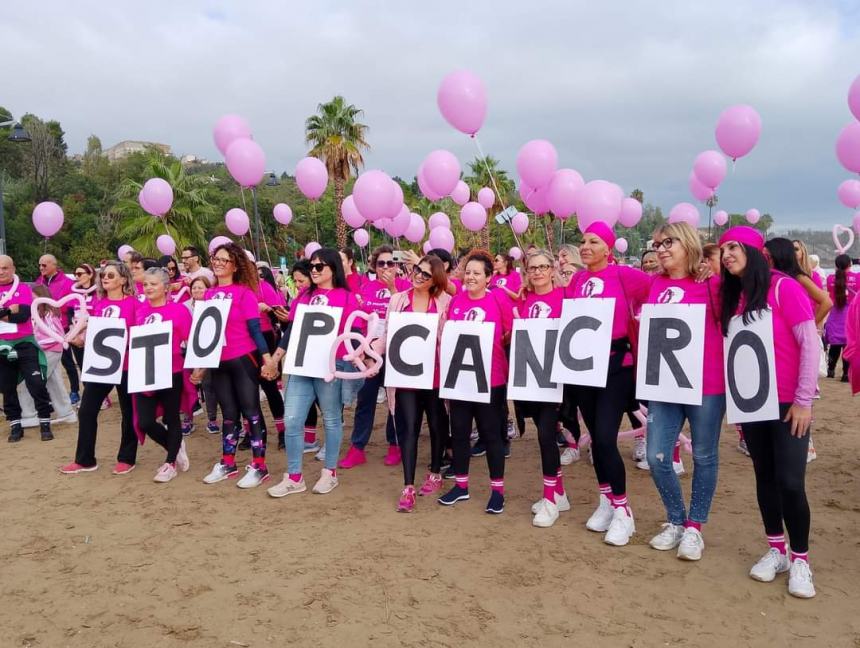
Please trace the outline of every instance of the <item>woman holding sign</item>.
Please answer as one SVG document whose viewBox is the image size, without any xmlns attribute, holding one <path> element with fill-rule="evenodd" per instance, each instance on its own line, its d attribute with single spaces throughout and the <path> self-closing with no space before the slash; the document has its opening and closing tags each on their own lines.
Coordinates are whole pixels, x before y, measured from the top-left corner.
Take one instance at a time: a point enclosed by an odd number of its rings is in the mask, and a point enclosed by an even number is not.
<svg viewBox="0 0 860 648">
<path fill-rule="evenodd" d="M 132 402 L 127 390 L 128 380 L 128 353 L 125 349 L 120 383 L 115 385 L 106 383 L 86 381 L 86 374 L 82 375 L 84 390 L 79 411 L 79 431 L 74 462 L 61 467 L 60 472 L 70 474 L 93 471 L 98 468 L 95 452 L 99 412 L 105 399 L 115 386 L 117 391 L 122 416 L 120 449 L 117 458 L 117 463 L 112 472 L 116 475 L 128 474 L 135 468 L 138 440 L 134 430 Z M 136 323 L 136 310 L 139 305 L 131 273 L 123 263 L 118 261 L 108 261 L 101 270 L 95 301 L 92 306 L 91 317 L 113 318 L 120 321 L 126 329 Z M 96 354 L 95 347 L 86 347 L 84 361 L 87 354 Z M 83 346 L 83 337 L 72 342 Z"/>
<path fill-rule="evenodd" d="M 633 515 L 627 500 L 625 466 L 617 446 L 618 432 L 624 413 L 634 396 L 634 373 L 631 341 L 638 333 L 634 315 L 648 296 L 651 278 L 639 269 L 614 264 L 611 253 L 616 237 L 611 228 L 603 221 L 595 221 L 585 229 L 580 250 L 581 258 L 587 269 L 575 275 L 566 293 L 576 299 L 610 298 L 614 300 L 608 371 L 604 387 L 583 386 L 578 389 L 579 407 L 591 437 L 594 466 L 599 486 L 599 505 L 587 522 L 586 527 L 594 532 L 605 532 L 604 540 L 608 545 L 625 546 L 635 530 Z"/>
<path fill-rule="evenodd" d="M 230 304 L 227 320 L 224 324 L 225 343 L 221 350 L 219 366 L 211 370 L 213 387 L 223 415 L 222 440 L 222 458 L 202 481 L 210 484 L 237 477 L 239 473 L 235 458 L 239 434 L 236 423 L 240 413 L 249 424 L 252 454 L 252 463 L 246 467 L 246 474 L 236 483 L 239 488 L 254 488 L 270 477 L 265 461 L 265 451 L 259 393 L 261 364 L 272 359 L 261 331 L 257 294 L 258 278 L 256 269 L 241 247 L 231 242 L 217 246 L 210 259 L 217 283 L 205 293 L 206 300 L 228 300 Z M 205 369 L 195 369 L 190 379 L 195 384 L 201 384 Z"/>
<path fill-rule="evenodd" d="M 469 400 L 449 400 L 455 486 L 438 500 L 440 504 L 449 506 L 469 498 L 469 465 L 471 454 L 469 442 L 473 423 L 477 426 L 480 438 L 485 447 L 490 478 L 491 493 L 486 508 L 487 513 L 500 514 L 504 509 L 504 477 L 505 451 L 501 431 L 506 411 L 505 397 L 508 368 L 505 346 L 509 343 L 512 326 L 512 309 L 509 301 L 488 289 L 493 272 L 493 259 L 486 251 L 473 251 L 466 257 L 462 291 L 451 300 L 448 312 L 448 321 L 470 321 L 494 324 L 489 381 L 490 400 L 487 404 Z M 480 365 L 476 370 L 484 371 Z"/>
<path fill-rule="evenodd" d="M 184 383 L 182 346 L 188 338 L 191 328 L 192 315 L 184 305 L 173 301 L 170 297 L 170 278 L 167 271 L 161 268 L 152 268 L 145 271 L 143 283 L 146 300 L 136 308 L 136 325 L 142 325 L 163 322 L 171 322 L 173 327 L 172 342 L 172 385 L 168 388 L 133 395 L 138 428 L 166 450 L 167 454 L 165 461 L 154 477 L 154 482 L 167 483 L 177 476 L 177 469 L 186 472 L 190 466 L 182 434 L 180 414 Z M 160 415 L 161 423 L 157 420 Z"/>
<path fill-rule="evenodd" d="M 257 293 L 260 320 L 262 334 L 266 342 L 269 353 L 274 353 L 278 346 L 280 331 L 280 322 L 285 322 L 289 318 L 285 300 L 277 287 L 273 273 L 269 267 L 258 262 L 258 284 Z M 278 441 L 278 449 L 282 451 L 285 447 L 284 405 L 282 392 L 278 387 L 278 379 L 270 380 L 263 378 L 260 382 L 260 386 L 266 396 L 276 429 Z"/>
<path fill-rule="evenodd" d="M 703 353 L 693 362 L 679 362 L 676 355 L 669 356 L 679 365 L 668 372 L 666 385 L 660 385 L 660 393 L 648 398 L 647 460 L 653 480 L 665 507 L 667 519 L 661 532 L 650 541 L 651 548 L 667 551 L 677 548 L 677 557 L 686 560 L 700 560 L 704 547 L 701 528 L 707 520 L 717 482 L 719 438 L 725 409 L 725 387 L 723 371 L 723 344 L 719 316 L 719 279 L 714 277 L 706 281 L 698 281 L 697 276 L 704 256 L 698 234 L 688 223 L 667 223 L 654 233 L 652 247 L 663 271 L 654 277 L 646 304 L 658 305 L 643 312 L 643 328 L 653 322 L 665 322 L 676 316 L 699 338 L 703 330 L 692 326 L 704 312 L 704 332 Z M 688 516 L 679 480 L 673 465 L 673 454 L 685 420 L 690 423 L 694 466 L 692 490 Z M 701 386 L 701 405 L 689 404 L 697 399 L 694 392 L 681 403 L 672 399 L 680 390 L 679 383 L 689 384 L 691 393 Z M 675 334 L 674 329 L 663 337 L 649 334 L 647 354 L 660 352 L 656 345 Z M 695 362 L 701 363 L 701 381 L 695 388 L 685 372 L 696 375 Z M 665 307 L 673 304 L 696 305 L 679 313 Z M 659 371 L 664 371 L 663 360 L 658 357 Z M 681 379 L 674 375 L 675 369 L 685 374 Z"/>
<path fill-rule="evenodd" d="M 756 580 L 770 583 L 778 573 L 789 571 L 788 592 L 796 597 L 809 598 L 816 595 L 808 562 L 810 515 L 804 484 L 813 398 L 817 379 L 819 347 L 814 319 L 808 296 L 801 285 L 786 275 L 770 269 L 763 254 L 764 240 L 759 232 L 747 226 L 737 226 L 726 231 L 720 239 L 723 268 L 721 294 L 723 307 L 721 321 L 723 334 L 729 337 L 727 364 L 727 395 L 738 410 L 751 416 L 760 411 L 761 419 L 743 423 L 743 431 L 754 467 L 758 502 L 770 549 L 751 569 L 750 576 Z M 738 366 L 741 354 L 732 350 L 741 343 L 754 350 L 760 347 L 758 369 L 775 373 L 778 404 L 770 414 L 768 393 L 742 399 L 736 388 L 737 376 L 756 368 Z M 770 354 L 762 337 L 754 332 L 753 325 L 763 318 L 772 322 L 772 369 Z M 792 554 L 789 558 L 784 535 L 787 529 Z M 769 383 L 766 375 L 759 379 L 759 385 Z M 736 341 L 743 334 L 743 342 Z"/>
</svg>

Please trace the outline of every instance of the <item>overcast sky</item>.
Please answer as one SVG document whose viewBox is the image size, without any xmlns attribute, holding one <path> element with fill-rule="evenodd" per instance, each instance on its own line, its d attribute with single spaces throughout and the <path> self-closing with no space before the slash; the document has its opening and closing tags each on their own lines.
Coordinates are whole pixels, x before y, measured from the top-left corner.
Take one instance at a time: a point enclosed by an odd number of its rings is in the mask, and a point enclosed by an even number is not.
<svg viewBox="0 0 860 648">
<path fill-rule="evenodd" d="M 837 222 L 850 223 L 852 214 L 837 201 L 835 189 L 849 174 L 835 161 L 834 144 L 838 132 L 851 118 L 846 102 L 847 87 L 860 72 L 860 3 L 856 0 L 775 0 L 562 2 L 510 1 L 358 2 L 301 2 L 204 0 L 117 2 L 51 0 L 8 7 L 0 19 L 0 53 L 4 74 L 0 103 L 18 115 L 27 111 L 62 121 L 71 153 L 84 151 L 88 135 L 97 133 L 106 147 L 128 138 L 171 144 L 174 152 L 220 159 L 211 137 L 212 124 L 225 112 L 245 115 L 273 170 L 291 172 L 304 153 L 303 124 L 319 103 L 339 93 L 364 111 L 372 148 L 366 164 L 409 179 L 430 149 L 448 148 L 464 163 L 475 155 L 474 142 L 449 126 L 438 112 L 434 94 L 443 75 L 457 68 L 468 68 L 483 78 L 489 91 L 489 113 L 479 137 L 484 149 L 513 171 L 517 149 L 529 139 L 546 137 L 559 149 L 560 165 L 577 169 L 587 180 L 602 178 L 644 191 L 646 200 L 667 209 L 677 202 L 690 199 L 686 181 L 696 153 L 716 146 L 713 133 L 718 115 L 729 104 L 750 103 L 762 114 L 763 130 L 759 145 L 731 171 L 719 192 L 720 208 L 739 212 L 754 207 L 774 215 L 778 226 L 830 227 Z"/>
</svg>

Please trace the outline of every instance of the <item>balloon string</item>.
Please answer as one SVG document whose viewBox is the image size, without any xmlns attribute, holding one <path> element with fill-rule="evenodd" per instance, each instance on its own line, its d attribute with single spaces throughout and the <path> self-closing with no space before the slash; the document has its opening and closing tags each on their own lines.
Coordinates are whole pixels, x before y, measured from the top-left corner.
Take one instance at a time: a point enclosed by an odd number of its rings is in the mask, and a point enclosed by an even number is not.
<svg viewBox="0 0 860 648">
<path fill-rule="evenodd" d="M 495 177 L 489 167 L 486 157 L 476 133 L 472 137 L 476 144 L 477 149 L 482 160 L 489 175 L 499 201 L 503 208 L 504 211 L 508 208 L 498 187 Z M 508 224 L 510 228 L 518 247 L 522 250 L 522 245 L 517 234 L 512 227 L 512 220 L 507 220 Z"/>
</svg>

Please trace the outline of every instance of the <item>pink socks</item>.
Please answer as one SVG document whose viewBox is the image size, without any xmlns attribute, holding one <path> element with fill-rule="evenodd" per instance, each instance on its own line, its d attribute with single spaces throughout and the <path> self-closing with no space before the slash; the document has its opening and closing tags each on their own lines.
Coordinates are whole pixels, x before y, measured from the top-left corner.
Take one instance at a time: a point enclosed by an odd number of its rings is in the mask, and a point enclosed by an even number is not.
<svg viewBox="0 0 860 648">
<path fill-rule="evenodd" d="M 787 551 L 786 543 L 784 534 L 777 535 L 767 535 L 767 540 L 770 547 L 779 550 L 781 554 L 785 555 Z"/>
</svg>

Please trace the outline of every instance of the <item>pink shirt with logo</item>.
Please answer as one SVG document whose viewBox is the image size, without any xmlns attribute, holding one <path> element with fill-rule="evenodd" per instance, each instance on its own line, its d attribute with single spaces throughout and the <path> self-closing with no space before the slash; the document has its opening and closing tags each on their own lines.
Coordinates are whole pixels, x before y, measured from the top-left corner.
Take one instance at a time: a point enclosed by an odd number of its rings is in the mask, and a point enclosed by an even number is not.
<svg viewBox="0 0 860 648">
<path fill-rule="evenodd" d="M 258 285 L 257 295 L 258 303 L 262 303 L 271 307 L 280 306 L 286 306 L 286 302 L 282 294 L 274 288 L 266 281 L 261 280 Z M 273 331 L 272 319 L 268 313 L 259 313 L 261 328 L 263 332 Z"/>
<path fill-rule="evenodd" d="M 222 361 L 233 359 L 254 352 L 257 347 L 248 330 L 247 325 L 248 320 L 259 319 L 259 313 L 257 295 L 248 287 L 241 284 L 232 284 L 224 286 L 218 286 L 208 289 L 205 294 L 205 300 L 216 299 L 228 299 L 231 305 L 225 329 L 225 343 L 221 356 Z"/>
<path fill-rule="evenodd" d="M 721 332 L 720 315 L 720 283 L 718 277 L 711 277 L 708 281 L 698 282 L 692 277 L 673 279 L 665 275 L 654 275 L 651 287 L 646 304 L 705 304 L 705 326 L 703 376 L 703 395 L 716 395 L 725 393 L 723 354 L 724 339 Z"/>
<path fill-rule="evenodd" d="M 155 307 L 146 302 L 139 305 L 136 310 L 136 325 L 141 325 L 162 322 L 172 322 L 173 327 L 172 346 L 172 372 L 176 373 L 183 370 L 184 360 L 182 354 L 182 344 L 186 342 L 190 334 L 192 322 L 192 315 L 184 304 L 174 302 L 168 298 L 167 302 L 161 306 Z"/>
<path fill-rule="evenodd" d="M 540 294 L 530 291 L 526 293 L 524 299 L 519 302 L 516 308 L 517 316 L 522 319 L 538 319 L 551 318 L 555 319 L 560 318 L 564 299 L 564 288 L 557 287 L 545 294 Z"/>
<path fill-rule="evenodd" d="M 10 307 L 14 305 L 20 305 L 31 306 L 33 299 L 33 295 L 29 286 L 20 281 L 16 291 L 0 302 L 0 307 Z M 28 319 L 27 321 L 16 324 L 17 329 L 16 332 L 0 333 L 0 339 L 5 340 L 16 340 L 33 334 L 32 322 Z M 0 285 L 0 298 L 6 297 L 7 292 L 12 288 L 13 282 L 4 285 Z"/>
<path fill-rule="evenodd" d="M 121 299 L 117 300 L 96 297 L 93 304 L 91 315 L 95 317 L 103 317 L 123 320 L 126 329 L 135 324 L 136 320 L 136 312 L 140 305 L 136 298 L 131 296 L 126 296 Z M 128 354 L 126 351 L 123 367 L 124 372 L 128 369 Z"/>
<path fill-rule="evenodd" d="M 852 303 L 854 297 L 860 289 L 860 275 L 849 270 L 850 271 L 846 271 L 846 307 Z M 831 299 L 835 303 L 835 275 L 832 274 L 827 277 L 827 290 Z"/>
<path fill-rule="evenodd" d="M 491 322 L 495 324 L 493 340 L 490 383 L 491 387 L 507 384 L 508 363 L 502 339 L 512 328 L 512 311 L 509 300 L 504 300 L 488 290 L 484 296 L 478 299 L 472 299 L 467 292 L 460 292 L 452 298 L 448 312 L 448 320 L 463 321 Z"/>
<path fill-rule="evenodd" d="M 342 308 L 342 314 L 338 330 L 338 335 L 343 334 L 348 317 L 353 311 L 361 309 L 355 293 L 342 288 L 322 289 L 317 288 L 313 292 L 303 291 L 294 301 L 289 314 L 289 321 L 294 320 L 298 307 L 302 304 L 313 306 L 324 306 Z M 336 357 L 341 360 L 348 351 L 342 342 L 336 351 Z M 364 320 L 358 319 L 355 327 L 364 330 Z"/>
<path fill-rule="evenodd" d="M 620 339 L 628 336 L 628 323 L 630 310 L 637 314 L 648 296 L 652 277 L 638 269 L 611 264 L 597 273 L 586 270 L 576 273 L 566 291 L 566 295 L 575 298 L 615 298 L 612 339 Z"/>
<path fill-rule="evenodd" d="M 376 312 L 380 319 L 385 319 L 388 306 L 392 293 L 387 284 L 378 279 L 374 279 L 363 284 L 357 296 L 363 310 L 368 313 Z M 404 279 L 397 277 L 394 282 L 395 286 L 395 292 L 399 292 L 407 290 L 411 287 L 411 283 Z"/>
<path fill-rule="evenodd" d="M 490 284 L 491 287 L 502 287 L 514 293 L 518 293 L 522 285 L 522 279 L 519 273 L 515 270 L 510 270 L 507 275 L 498 274 L 494 274 L 491 279 Z"/>
</svg>

